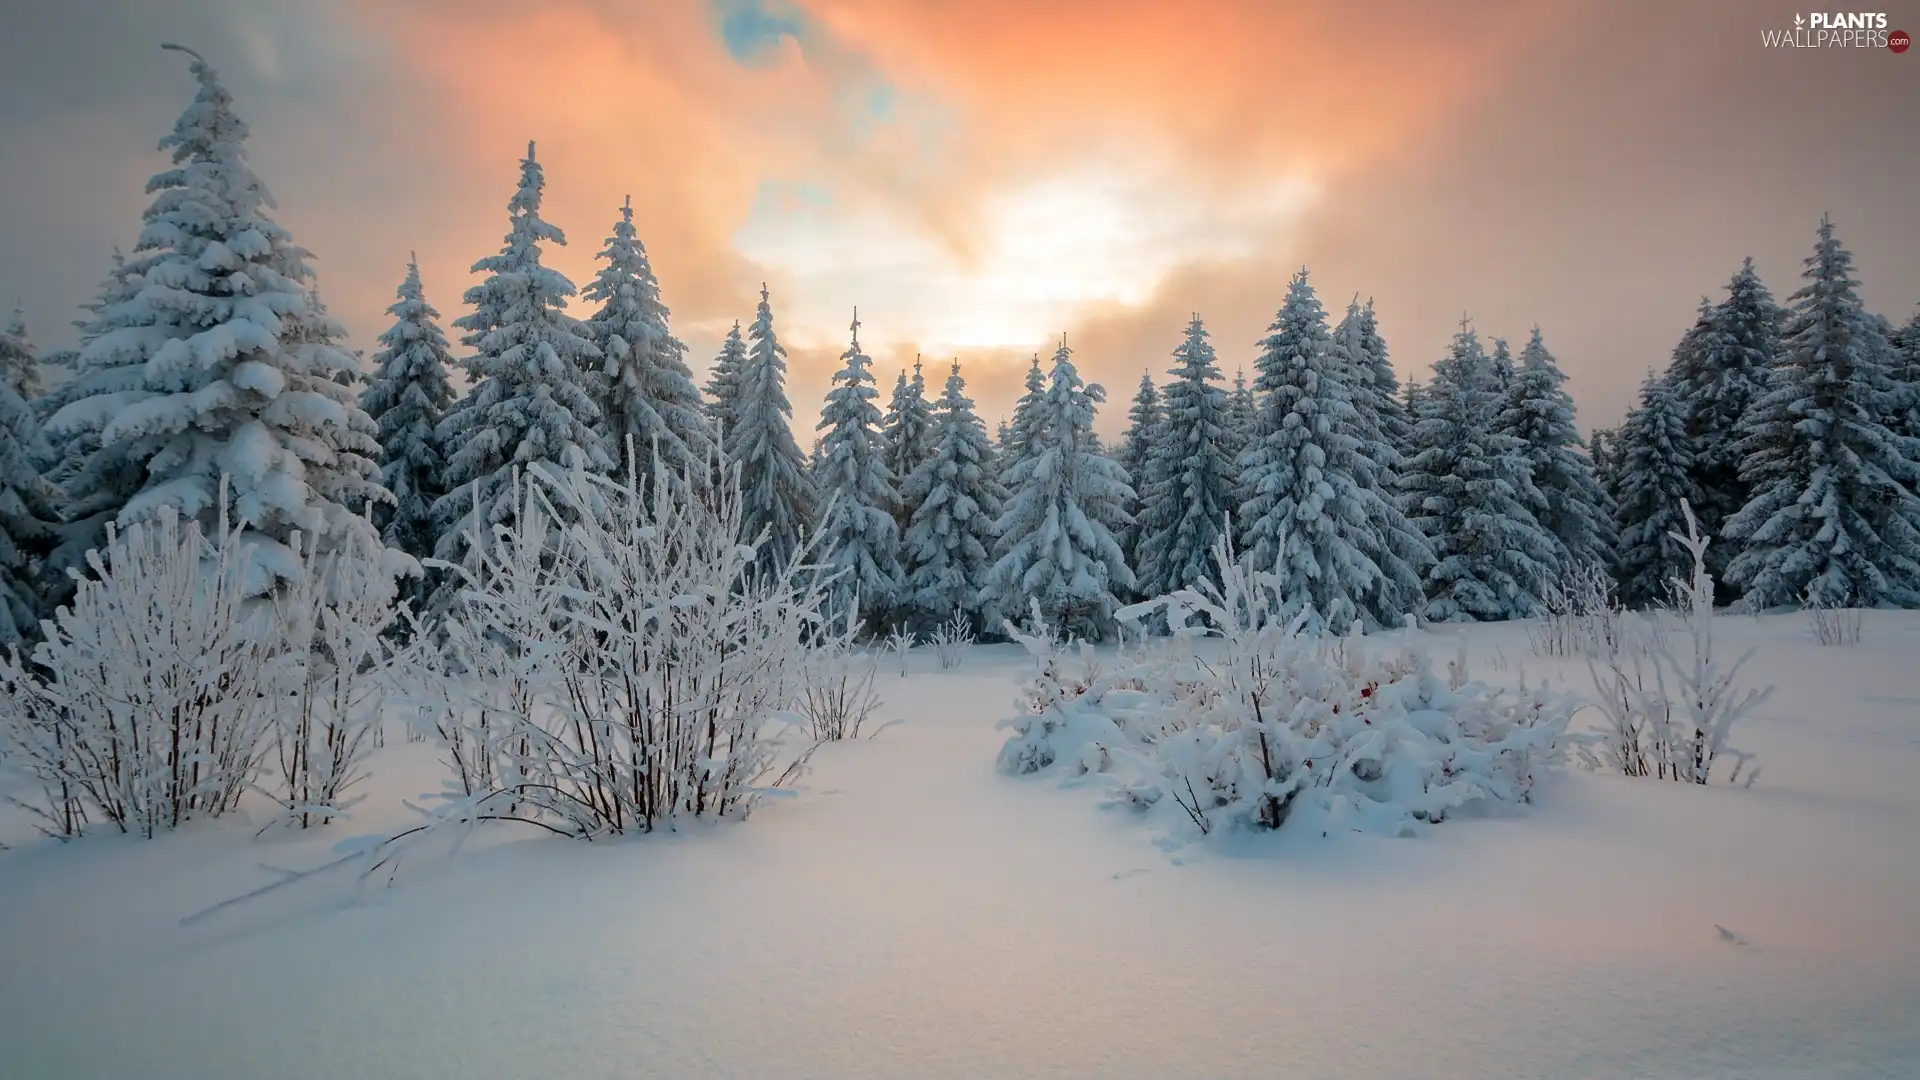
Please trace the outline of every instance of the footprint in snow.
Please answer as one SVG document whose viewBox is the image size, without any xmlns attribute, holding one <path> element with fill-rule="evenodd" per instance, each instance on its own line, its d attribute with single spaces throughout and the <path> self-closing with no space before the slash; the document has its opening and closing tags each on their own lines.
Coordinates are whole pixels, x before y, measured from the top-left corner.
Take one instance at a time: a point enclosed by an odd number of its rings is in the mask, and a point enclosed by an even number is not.
<svg viewBox="0 0 1920 1080">
<path fill-rule="evenodd" d="M 1749 943 L 1744 937 L 1716 923 L 1714 926 L 1720 941 L 1739 947 L 1746 947 Z"/>
<path fill-rule="evenodd" d="M 1135 868 L 1124 871 L 1115 872 L 1110 876 L 1110 880 L 1117 881 L 1145 874 L 1149 872 L 1149 868 Z"/>
</svg>

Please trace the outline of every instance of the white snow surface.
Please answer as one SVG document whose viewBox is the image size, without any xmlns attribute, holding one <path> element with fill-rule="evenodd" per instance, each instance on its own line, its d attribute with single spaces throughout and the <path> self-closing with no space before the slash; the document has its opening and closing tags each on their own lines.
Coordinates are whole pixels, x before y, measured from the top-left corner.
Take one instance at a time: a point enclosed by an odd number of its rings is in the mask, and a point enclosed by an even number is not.
<svg viewBox="0 0 1920 1080">
<path fill-rule="evenodd" d="M 749 821 L 590 844 L 494 828 L 452 858 L 412 858 L 394 885 L 355 898 L 345 875 L 310 881 L 182 928 L 180 918 L 273 879 L 263 866 L 313 867 L 345 836 L 408 823 L 399 800 L 439 785 L 433 748 L 394 740 L 374 758 L 374 784 L 353 825 L 261 838 L 230 818 L 148 842 L 98 837 L 68 845 L 32 840 L 18 811 L 1 811 L 0 964 L 0 1075 L 4 1080 L 527 1077 L 1140 1078 L 1867 1078 L 1920 1076 L 1920 633 L 1920 613 L 1869 612 L 1861 645 L 1816 649 L 1803 616 L 1723 619 L 1728 646 L 1760 648 L 1751 669 L 1780 688 L 1738 734 L 1764 770 L 1752 788 L 1703 788 L 1571 771 L 1547 776 L 1519 813 L 1457 819 L 1410 839 L 1288 834 L 1199 839 L 1103 806 L 1089 781 L 996 773 L 997 730 L 1033 664 L 1017 646 L 979 646 L 951 673 L 917 650 L 909 678 L 883 677 L 874 737 L 824 747 L 797 798 L 768 800 Z M 1557 674 L 1584 691 L 1585 667 L 1533 658 L 1517 623 L 1470 627 L 1474 675 L 1499 682 Z M 1429 638 L 1438 662 L 1453 654 L 1452 631 Z"/>
</svg>

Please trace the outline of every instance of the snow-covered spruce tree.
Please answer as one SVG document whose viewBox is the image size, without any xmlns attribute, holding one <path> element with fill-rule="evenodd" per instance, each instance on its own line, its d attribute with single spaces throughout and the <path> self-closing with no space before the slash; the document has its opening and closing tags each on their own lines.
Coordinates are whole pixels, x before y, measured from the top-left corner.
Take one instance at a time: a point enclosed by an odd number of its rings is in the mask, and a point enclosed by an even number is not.
<svg viewBox="0 0 1920 1080">
<path fill-rule="evenodd" d="M 1139 585 L 1145 587 L 1141 576 L 1142 556 L 1141 546 L 1146 534 L 1143 512 L 1152 459 L 1156 445 L 1163 435 L 1163 414 L 1161 398 L 1149 372 L 1144 371 L 1129 411 L 1129 424 L 1114 458 L 1127 473 L 1129 483 L 1136 495 L 1135 501 L 1126 508 L 1134 522 L 1119 531 L 1115 536 Z"/>
<path fill-rule="evenodd" d="M 850 328 L 852 340 L 825 400 L 818 428 L 822 433 L 819 467 L 814 476 L 820 515 L 817 531 L 824 568 L 835 577 L 827 583 L 830 617 L 838 619 L 857 609 L 869 630 L 887 625 L 902 585 L 899 557 L 899 535 L 894 514 L 899 498 L 895 479 L 889 470 L 880 430 L 881 412 L 874 402 L 877 392 L 869 358 L 862 352 L 857 335 L 859 324 L 856 312 Z"/>
<path fill-rule="evenodd" d="M 1083 383 L 1064 342 L 1055 354 L 1047 395 L 1032 408 L 1025 451 L 1006 472 L 1009 499 L 995 529 L 1002 546 L 982 592 L 982 607 L 994 616 L 1011 618 L 1037 601 L 1042 617 L 1065 633 L 1089 640 L 1099 640 L 1111 633 L 1118 592 L 1132 588 L 1135 582 L 1113 533 L 1130 523 L 1124 509 L 1134 496 L 1121 465 L 1091 448 L 1095 406 L 1106 397 L 1101 385 Z"/>
<path fill-rule="evenodd" d="M 903 499 L 916 507 L 901 544 L 906 580 L 902 604 L 919 630 L 932 630 L 957 614 L 966 619 L 975 633 L 985 629 L 978 602 L 990 565 L 995 523 L 1002 512 L 1006 494 L 993 473 L 985 427 L 975 413 L 956 360 L 934 414 L 931 453 L 902 483 Z"/>
<path fill-rule="evenodd" d="M 510 224 L 501 253 L 478 260 L 471 269 L 487 276 L 464 295 L 473 310 L 454 324 L 467 332 L 461 343 L 476 351 L 464 363 L 475 385 L 444 417 L 436 430 L 447 453 L 447 493 L 436 502 L 433 512 L 440 528 L 435 557 L 457 565 L 471 560 L 470 537 L 512 520 L 520 505 L 513 489 L 515 471 L 550 473 L 579 469 L 604 475 L 614 467 L 605 440 L 596 429 L 600 416 L 589 389 L 589 369 L 600 356 L 583 325 L 563 310 L 576 288 L 564 274 L 542 264 L 541 243 L 565 244 L 564 233 L 540 216 L 544 179 L 532 142 L 521 164 L 519 185 L 508 204 Z M 450 579 L 435 604 L 445 610 L 458 583 Z"/>
<path fill-rule="evenodd" d="M 1163 403 L 1164 419 L 1142 477 L 1140 556 L 1135 565 L 1138 595 L 1161 597 L 1204 581 L 1214 581 L 1218 568 L 1213 555 L 1214 546 L 1228 527 L 1237 488 L 1229 398 L 1219 383 L 1221 375 L 1202 319 L 1194 315 L 1181 345 L 1176 348 Z"/>
<path fill-rule="evenodd" d="M 386 310 L 396 321 L 378 338 L 382 348 L 374 357 L 375 371 L 370 383 L 361 395 L 361 405 L 379 427 L 381 481 L 396 498 L 390 512 L 383 515 L 383 537 L 387 544 L 419 559 L 433 556 L 439 535 L 433 511 L 435 503 L 446 494 L 444 479 L 447 456 L 435 430 L 455 398 L 448 376 L 452 360 L 446 338 L 438 322 L 440 313 L 425 299 L 416 258 L 411 257 L 395 303 Z"/>
<path fill-rule="evenodd" d="M 1425 537 L 1407 520 L 1399 494 L 1405 449 L 1411 430 L 1399 397 L 1399 383 L 1386 356 L 1386 345 L 1378 333 L 1371 303 L 1361 308 L 1355 298 L 1329 342 L 1331 369 L 1350 389 L 1357 421 L 1354 431 L 1367 468 L 1355 471 L 1355 478 L 1379 494 L 1379 501 L 1370 500 L 1372 532 L 1380 539 L 1380 547 L 1368 553 L 1381 571 L 1379 589 L 1370 599 L 1370 615 L 1381 626 L 1398 626 L 1408 614 L 1418 612 L 1424 604 L 1424 570 L 1433 563 L 1433 552 Z"/>
<path fill-rule="evenodd" d="M 200 90 L 160 145 L 174 164 L 148 182 L 153 197 L 128 275 L 141 283 L 137 295 L 102 312 L 108 327 L 81 351 L 83 369 L 142 365 L 140 385 L 74 402 L 54 418 L 78 423 L 109 415 L 97 438 L 109 460 L 89 472 L 143 469 L 139 488 L 114 514 L 122 524 L 152 519 L 166 507 L 221 531 L 226 523 L 213 523 L 223 476 L 230 478 L 233 514 L 247 526 L 242 542 L 253 550 L 253 587 L 263 589 L 301 573 L 301 560 L 288 544 L 297 530 L 323 551 L 352 550 L 374 530 L 364 510 L 391 497 L 376 481 L 377 429 L 338 376 L 356 367 L 353 355 L 333 344 L 338 325 L 312 307 L 307 253 L 271 217 L 272 197 L 246 161 L 247 130 L 213 69 L 195 53 L 189 55 Z"/>
<path fill-rule="evenodd" d="M 741 375 L 746 359 L 746 348 L 737 319 L 710 367 L 708 380 L 704 386 L 705 409 L 709 424 L 724 450 L 731 456 L 732 434 Z"/>
<path fill-rule="evenodd" d="M 1228 399 L 1228 448 L 1230 452 L 1230 461 L 1237 462 L 1240 456 L 1252 443 L 1258 425 L 1258 411 L 1254 394 L 1246 379 L 1244 369 L 1236 369 L 1232 390 Z M 1238 480 L 1236 464 L 1234 481 L 1236 492 L 1234 499 L 1236 510 L 1240 499 L 1237 488 Z"/>
<path fill-rule="evenodd" d="M 1792 296 L 1780 351 L 1763 392 L 1748 410 L 1734 449 L 1753 497 L 1725 526 L 1725 532 L 1746 545 L 1727 569 L 1750 607 L 1760 609 L 1803 602 L 1824 607 L 1920 606 L 1920 469 L 1911 444 L 1887 428 L 1888 399 L 1897 392 L 1886 365 L 1887 347 L 1876 339 L 1880 329 L 1861 307 L 1850 253 L 1839 243 L 1831 220 L 1823 217 L 1815 252 L 1806 260 L 1805 285 Z"/>
<path fill-rule="evenodd" d="M 763 573 L 784 567 L 801 545 L 803 532 L 815 513 L 815 494 L 806 459 L 796 442 L 790 423 L 792 408 L 785 389 L 786 353 L 775 332 L 768 291 L 764 283 L 758 308 L 749 334 L 750 348 L 740 375 L 734 427 L 728 437 L 729 459 L 739 472 L 744 542 L 760 542 L 756 565 Z"/>
<path fill-rule="evenodd" d="M 671 477 L 703 477 L 713 458 L 714 443 L 699 391 L 685 359 L 686 346 L 669 333 L 669 312 L 641 241 L 637 238 L 628 197 L 598 258 L 607 262 L 582 291 L 582 299 L 601 306 L 584 324 L 602 359 L 600 370 L 587 382 L 601 417 L 599 429 L 606 437 L 608 457 L 623 464 L 630 449 L 635 458 L 633 472 L 643 486 L 651 482 L 658 459 Z"/>
<path fill-rule="evenodd" d="M 1390 360 L 1386 343 L 1380 333 L 1372 299 L 1359 306 L 1357 297 L 1349 305 L 1346 315 L 1334 332 L 1334 339 L 1344 344 L 1354 367 L 1369 377 L 1356 381 L 1355 403 L 1365 420 L 1370 422 L 1399 457 L 1404 457 L 1411 442 L 1411 422 L 1399 380 Z"/>
<path fill-rule="evenodd" d="M 1685 433 L 1684 418 L 1672 388 L 1665 380 L 1650 373 L 1643 383 L 1638 405 L 1630 411 L 1620 433 L 1619 481 L 1621 489 L 1616 515 L 1618 532 L 1617 569 L 1622 602 L 1634 607 L 1668 601 L 1668 583 L 1684 575 L 1691 559 L 1678 537 L 1684 534 L 1683 500 L 1691 502 L 1691 449 Z"/>
<path fill-rule="evenodd" d="M 110 343 L 98 343 L 107 334 L 151 325 L 155 312 L 135 303 L 142 282 L 117 247 L 112 254 L 112 268 L 92 300 L 81 306 L 88 316 L 74 322 L 81 334 L 73 363 L 74 376 L 34 403 L 51 460 L 46 476 L 63 494 L 63 520 L 57 545 L 47 560 L 46 597 L 50 609 L 67 601 L 73 585 L 65 570 L 85 568 L 84 553 L 104 543 L 106 525 L 139 489 L 144 477 L 144 463 L 131 458 L 127 443 L 103 449 L 98 435 L 123 404 L 144 397 L 143 344 L 137 333 L 119 332 Z"/>
<path fill-rule="evenodd" d="M 926 397 L 921 358 L 917 355 L 910 380 L 904 370 L 900 373 L 880 428 L 888 470 L 900 485 L 931 455 L 934 434 L 932 409 Z M 896 507 L 896 520 L 903 533 L 918 506 L 903 495 Z"/>
<path fill-rule="evenodd" d="M 10 387 L 19 398 L 30 403 L 41 396 L 43 387 L 39 355 L 26 329 L 23 310 L 16 308 L 4 329 L 0 331 L 0 380 Z"/>
<path fill-rule="evenodd" d="M 1437 621 L 1496 621 L 1534 614 L 1546 589 L 1552 584 L 1556 551 L 1553 539 L 1528 510 L 1531 481 L 1519 441 L 1495 429 L 1502 398 L 1492 363 L 1468 321 L 1463 320 L 1446 357 L 1434 364 L 1433 380 L 1416 393 L 1415 451 L 1401 476 L 1411 522 L 1428 538 L 1437 561 L 1427 573 L 1427 617 Z"/>
<path fill-rule="evenodd" d="M 1306 632 L 1345 628 L 1358 618 L 1375 618 L 1369 600 L 1383 590 L 1382 571 L 1374 557 L 1384 546 L 1373 525 L 1389 510 L 1372 479 L 1372 465 L 1361 452 L 1360 423 L 1343 370 L 1345 358 L 1335 355 L 1324 312 L 1303 269 L 1294 276 L 1257 361 L 1256 391 L 1262 395 L 1257 439 L 1241 458 L 1241 488 L 1247 495 L 1237 524 L 1242 538 L 1240 546 L 1253 566 L 1273 571 L 1283 606 L 1277 617 L 1289 621 L 1304 611 Z"/>
<path fill-rule="evenodd" d="M 1904 388 L 1908 406 L 1903 420 L 1896 428 L 1897 433 L 1909 439 L 1920 439 L 1920 310 L 1916 312 L 1908 323 L 1894 331 L 1889 340 L 1894 352 L 1892 378 L 1896 386 Z"/>
<path fill-rule="evenodd" d="M 38 636 L 39 620 L 48 611 L 40 581 L 40 560 L 55 546 L 60 509 L 60 492 L 42 476 L 38 462 L 47 455 L 40 443 L 39 425 L 27 402 L 10 385 L 0 381 L 0 650 L 19 648 Z"/>
<path fill-rule="evenodd" d="M 1580 451 L 1582 443 L 1574 421 L 1574 402 L 1564 388 L 1566 377 L 1544 344 L 1539 327 L 1534 328 L 1521 356 L 1497 426 L 1504 432 L 1520 440 L 1534 486 L 1542 494 L 1535 516 L 1557 542 L 1562 576 L 1596 566 L 1610 566 L 1617 538 L 1613 522 L 1613 504 L 1595 478 L 1592 461 Z"/>
<path fill-rule="evenodd" d="M 1703 300 L 1699 318 L 1676 349 L 1666 377 L 1678 401 L 1693 457 L 1690 478 L 1694 493 L 1693 506 L 1704 534 L 1719 537 L 1726 521 L 1749 501 L 1752 493 L 1740 478 L 1739 460 L 1733 449 L 1741 419 L 1764 386 L 1766 376 L 1778 353 L 1780 325 L 1784 315 L 1748 259 L 1730 281 L 1727 298 L 1712 306 Z M 1723 603 L 1737 596 L 1725 579 L 1725 569 L 1740 548 L 1725 541 L 1707 547 L 1708 569 L 1717 582 Z"/>
<path fill-rule="evenodd" d="M 1003 423 L 997 442 L 996 451 L 1000 463 L 1002 484 L 1007 487 L 1007 475 L 1016 464 L 1027 456 L 1031 445 L 1044 425 L 1044 403 L 1047 392 L 1047 379 L 1036 353 L 1032 358 L 1029 370 L 1025 378 L 1023 394 L 1016 402 L 1013 416 L 1010 423 Z"/>
</svg>

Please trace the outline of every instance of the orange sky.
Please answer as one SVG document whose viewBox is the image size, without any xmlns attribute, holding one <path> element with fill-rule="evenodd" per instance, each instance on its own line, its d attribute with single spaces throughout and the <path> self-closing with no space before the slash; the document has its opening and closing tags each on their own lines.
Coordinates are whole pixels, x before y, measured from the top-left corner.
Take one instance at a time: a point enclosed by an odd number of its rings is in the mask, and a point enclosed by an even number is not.
<svg viewBox="0 0 1920 1080">
<path fill-rule="evenodd" d="M 498 247 L 519 153 L 535 138 L 548 175 L 547 215 L 571 240 L 549 259 L 581 284 L 626 194 L 696 368 L 767 280 L 794 362 L 796 421 L 807 432 L 855 304 L 884 381 L 916 352 L 960 357 L 989 420 L 1007 411 L 1026 356 L 1066 333 L 1087 373 L 1112 391 L 1100 428 L 1115 433 L 1143 366 L 1163 372 L 1190 310 L 1206 317 L 1225 369 L 1247 366 L 1293 270 L 1306 263 L 1334 313 L 1355 293 L 1374 297 L 1400 371 L 1424 371 L 1464 310 L 1488 333 L 1520 338 L 1537 321 L 1571 373 L 1586 422 L 1612 423 L 1648 366 L 1662 363 L 1702 293 L 1717 291 L 1748 253 L 1778 294 L 1790 292 L 1820 212 L 1831 211 L 1858 257 L 1870 304 L 1903 322 L 1920 296 L 1910 181 L 1919 162 L 1920 59 L 1763 51 L 1759 31 L 1790 16 L 1644 3 L 1341 3 L 950 0 L 635 0 L 263 2 L 110 0 L 126 18 L 35 10 L 0 55 L 0 164 L 20 179 L 0 212 L 0 246 L 49 254 L 0 269 L 42 339 L 57 344 L 113 245 L 132 242 L 156 140 L 192 91 L 183 66 L 153 46 L 178 37 L 220 67 L 256 133 L 254 160 L 298 238 L 320 256 L 321 287 L 360 345 L 370 346 L 409 250 L 419 251 L 431 300 L 453 318 L 472 262 Z"/>
</svg>

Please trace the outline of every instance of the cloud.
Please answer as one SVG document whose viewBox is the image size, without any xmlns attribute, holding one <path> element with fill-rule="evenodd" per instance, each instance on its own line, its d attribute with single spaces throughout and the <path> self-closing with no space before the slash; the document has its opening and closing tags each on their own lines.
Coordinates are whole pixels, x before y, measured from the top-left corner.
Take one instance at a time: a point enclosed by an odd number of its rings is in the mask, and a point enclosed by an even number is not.
<svg viewBox="0 0 1920 1080">
<path fill-rule="evenodd" d="M 1718 290 L 1747 253 L 1784 296 L 1822 210 L 1835 213 L 1876 308 L 1903 317 L 1920 293 L 1908 180 L 1920 166 L 1920 129 L 1909 122 L 1912 56 L 1761 51 L 1762 13 L 1628 3 L 1298 3 L 1234 0 L 1182 7 L 1146 0 L 656 0 L 412 0 L 408 4 L 103 0 L 100 5 L 28 5 L 0 41 L 0 249 L 25 253 L 0 272 L 0 299 L 19 293 L 40 339 L 54 342 L 103 270 L 108 246 L 132 243 L 157 140 L 191 94 L 190 80 L 158 41 L 194 44 L 224 72 L 255 132 L 253 158 L 297 238 L 317 252 L 326 297 L 363 346 L 379 331 L 409 250 L 418 250 L 431 299 L 452 318 L 474 261 L 498 247 L 519 156 L 534 138 L 548 175 L 546 214 L 572 241 L 549 260 L 581 283 L 627 194 L 682 336 L 702 364 L 768 281 L 793 361 L 796 426 L 805 434 L 859 304 L 865 344 L 883 367 L 961 357 L 984 417 L 1010 408 L 1029 356 L 1066 332 L 1088 374 L 1125 398 L 1143 368 L 1164 372 L 1190 311 L 1205 316 L 1225 370 L 1248 366 L 1291 274 L 1305 263 L 1333 314 L 1356 292 L 1374 298 L 1400 370 L 1424 370 L 1465 309 L 1485 331 L 1519 338 L 1537 321 L 1568 367 L 1586 420 L 1609 423 L 1690 320 L 1699 295 Z M 1117 402 L 1102 411 L 1103 432 L 1125 423 Z"/>
</svg>

